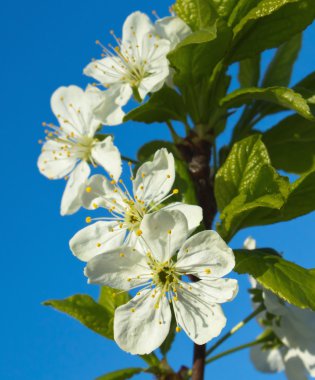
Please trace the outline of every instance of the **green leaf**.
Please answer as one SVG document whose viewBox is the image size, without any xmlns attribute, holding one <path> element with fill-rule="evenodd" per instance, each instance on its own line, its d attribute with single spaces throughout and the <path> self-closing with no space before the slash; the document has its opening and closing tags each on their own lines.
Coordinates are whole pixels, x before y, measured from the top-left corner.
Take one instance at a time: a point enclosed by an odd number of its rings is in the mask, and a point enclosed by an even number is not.
<svg viewBox="0 0 315 380">
<path fill-rule="evenodd" d="M 238 24 L 249 12 L 252 9 L 258 5 L 256 4 L 260 1 L 258 0 L 238 0 L 230 15 L 228 23 L 229 25 L 234 26 Z"/>
<path fill-rule="evenodd" d="M 59 311 L 67 314 L 72 317 L 76 319 L 84 325 L 95 332 L 109 339 L 113 339 L 112 319 L 113 315 L 109 313 L 107 309 L 93 300 L 93 298 L 87 295 L 82 295 L 78 294 L 70 297 L 63 300 L 49 300 L 44 302 L 44 305 L 50 306 Z"/>
<path fill-rule="evenodd" d="M 215 195 L 218 207 L 221 212 L 220 218 L 221 222 L 217 227 L 219 232 L 225 240 L 229 240 L 239 229 L 255 225 L 265 224 L 265 219 L 274 209 L 279 210 L 283 205 L 287 197 L 289 190 L 289 186 L 288 181 L 285 177 L 281 177 L 271 166 L 267 150 L 261 140 L 261 135 L 254 135 L 235 143 L 223 166 L 219 170 L 216 176 L 215 183 Z"/>
<path fill-rule="evenodd" d="M 242 89 L 234 91 L 221 100 L 221 105 L 228 108 L 240 107 L 251 102 L 255 100 L 261 100 L 267 102 L 273 103 L 282 107 L 286 109 L 293 110 L 305 118 L 309 120 L 315 120 L 308 103 L 300 94 L 296 92 L 291 89 L 284 87 L 271 87 L 263 89 L 254 87 L 252 88 Z"/>
<path fill-rule="evenodd" d="M 186 164 L 184 160 L 182 160 L 181 156 L 174 144 L 166 141 L 156 140 L 150 142 L 146 144 L 140 148 L 138 154 L 138 158 L 141 163 L 152 159 L 154 154 L 158 149 L 165 148 L 174 155 L 175 162 L 176 178 L 174 184 L 174 188 L 179 189 L 179 193 L 170 198 L 169 202 L 173 202 L 180 201 L 189 204 L 198 204 L 196 196 L 195 188 Z"/>
<path fill-rule="evenodd" d="M 145 371 L 145 369 L 143 368 L 127 368 L 123 369 L 108 373 L 97 378 L 96 380 L 125 380 L 130 378 L 137 374 L 138 374 Z"/>
<path fill-rule="evenodd" d="M 214 6 L 213 5 L 211 0 L 177 0 L 173 7 L 176 14 L 188 24 L 194 31 L 197 30 L 207 29 L 213 25 L 218 15 Z"/>
<path fill-rule="evenodd" d="M 260 56 L 259 54 L 255 56 L 255 57 L 243 60 L 240 63 L 238 78 L 241 86 L 242 88 L 253 87 L 257 86 L 259 81 L 260 75 Z"/>
<path fill-rule="evenodd" d="M 210 79 L 215 68 L 225 55 L 229 48 L 232 37 L 232 32 L 222 20 L 211 28 L 211 30 L 206 32 L 208 42 L 203 42 L 206 38 L 204 33 L 196 33 L 190 36 L 180 44 L 168 56 L 169 61 L 176 71 L 174 75 L 174 83 L 180 88 L 188 112 L 195 123 L 207 122 L 212 110 L 209 104 L 212 104 L 209 99 L 209 94 L 211 87 Z"/>
<path fill-rule="evenodd" d="M 100 294 L 98 302 L 101 305 L 113 316 L 116 308 L 122 305 L 127 303 L 131 299 L 130 295 L 126 292 L 105 286 L 100 287 Z"/>
<path fill-rule="evenodd" d="M 162 123 L 171 120 L 176 120 L 186 122 L 186 117 L 185 106 L 183 102 L 182 97 L 174 90 L 169 87 L 165 86 L 159 91 L 154 93 L 147 102 L 129 112 L 124 118 L 125 122 L 130 120 L 142 122 L 147 123 L 152 123 L 157 122 Z"/>
<path fill-rule="evenodd" d="M 303 175 L 296 181 L 290 184 L 287 177 L 280 176 L 270 164 L 267 149 L 261 140 L 261 136 L 253 135 L 234 144 L 232 149 L 224 164 L 217 173 L 215 184 L 215 195 L 219 210 L 221 211 L 220 222 L 217 227 L 220 234 L 225 240 L 230 240 L 237 231 L 245 227 L 270 224 L 290 220 L 311 212 L 315 210 L 315 169 Z"/>
<path fill-rule="evenodd" d="M 287 41 L 293 36 L 301 32 L 312 22 L 315 17 L 315 9 L 313 0 L 262 0 L 243 17 L 239 23 L 234 28 L 235 37 L 234 42 L 229 59 L 229 62 L 239 61 L 249 57 L 253 57 L 258 53 L 271 48 L 276 47 Z"/>
<path fill-rule="evenodd" d="M 235 7 L 239 1 L 240 0 L 212 0 L 212 2 L 219 16 L 224 18 L 228 18 Z M 246 0 L 248 1 L 250 0 Z"/>
<path fill-rule="evenodd" d="M 290 191 L 286 201 L 284 205 L 279 212 L 275 213 L 270 216 L 270 220 L 274 223 L 277 222 L 290 220 L 304 215 L 309 213 L 315 210 L 315 171 L 312 171 L 303 175 L 296 181 L 290 185 Z"/>
<path fill-rule="evenodd" d="M 202 32 L 196 32 L 188 37 L 178 45 L 176 49 L 171 52 L 168 57 L 172 65 L 177 71 L 175 78 L 175 82 L 184 85 L 186 80 L 193 80 L 193 82 L 203 79 L 204 75 L 210 76 L 214 67 L 222 58 L 228 49 L 232 36 L 231 30 L 222 22 L 220 22 L 212 26 L 208 31 Z M 186 83 L 187 87 L 192 83 Z"/>
<path fill-rule="evenodd" d="M 263 80 L 262 87 L 281 86 L 288 86 L 290 82 L 293 66 L 298 56 L 301 46 L 302 38 L 302 34 L 298 34 L 279 47 L 273 59 L 269 65 L 266 72 Z"/>
<path fill-rule="evenodd" d="M 262 286 L 276 294 L 281 298 L 294 305 L 301 308 L 309 308 L 315 311 L 315 274 L 314 270 L 308 270 L 284 259 L 278 255 L 271 254 L 270 250 L 258 249 L 256 250 L 234 250 L 236 261 L 235 271 L 240 274 L 249 274 L 255 278 Z"/>
<path fill-rule="evenodd" d="M 297 115 L 293 115 L 286 118 L 263 134 L 263 141 L 268 150 L 273 166 L 277 168 L 288 172 L 301 174 L 310 170 L 314 167 L 315 159 L 315 123 L 305 119 Z"/>
<path fill-rule="evenodd" d="M 215 179 L 215 196 L 219 211 L 221 211 L 240 193 L 247 190 L 249 186 L 256 180 L 262 167 L 270 164 L 270 161 L 267 150 L 264 146 L 259 135 L 254 135 L 243 140 L 235 144 L 234 145 L 224 165 L 219 170 Z"/>
</svg>

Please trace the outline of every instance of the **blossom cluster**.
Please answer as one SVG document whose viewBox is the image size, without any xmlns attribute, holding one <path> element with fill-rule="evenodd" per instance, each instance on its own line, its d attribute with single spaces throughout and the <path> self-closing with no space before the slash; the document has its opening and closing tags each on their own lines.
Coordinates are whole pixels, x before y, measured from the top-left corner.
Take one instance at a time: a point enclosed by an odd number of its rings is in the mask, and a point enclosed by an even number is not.
<svg viewBox="0 0 315 380">
<path fill-rule="evenodd" d="M 135 295 L 129 302 L 116 309 L 114 321 L 114 338 L 122 349 L 133 354 L 148 354 L 160 346 L 168 335 L 173 314 L 176 321 L 176 332 L 183 330 L 197 344 L 204 344 L 220 334 L 227 322 L 220 304 L 232 300 L 236 295 L 238 289 L 237 280 L 222 278 L 234 268 L 235 261 L 233 252 L 215 231 L 206 230 L 195 233 L 203 218 L 201 207 L 180 202 L 171 202 L 173 196 L 180 191 L 174 187 L 175 177 L 175 164 L 173 155 L 164 148 L 157 151 L 151 161 L 144 162 L 135 172 L 129 162 L 131 187 L 122 180 L 122 157 L 111 135 L 100 134 L 103 125 L 114 126 L 122 123 L 124 116 L 123 108 L 133 96 L 138 102 L 165 86 L 172 86 L 172 72 L 166 55 L 191 32 L 190 28 L 176 16 L 159 19 L 154 23 L 144 13 L 136 12 L 128 17 L 123 26 L 122 39 L 111 33 L 116 45 L 106 47 L 99 41 L 102 51 L 102 59 L 92 61 L 83 72 L 98 81 L 84 90 L 74 85 L 57 89 L 51 97 L 51 108 L 58 121 L 58 125 L 43 123 L 47 134 L 38 162 L 39 172 L 51 179 L 65 178 L 67 183 L 61 202 L 61 215 L 74 214 L 82 207 L 93 212 L 98 209 L 97 217 L 86 217 L 88 226 L 76 233 L 70 241 L 70 249 L 79 260 L 86 262 L 85 273 L 90 283 L 130 292 Z M 97 174 L 91 175 L 91 170 L 98 166 L 105 170 L 105 175 Z"/>
</svg>

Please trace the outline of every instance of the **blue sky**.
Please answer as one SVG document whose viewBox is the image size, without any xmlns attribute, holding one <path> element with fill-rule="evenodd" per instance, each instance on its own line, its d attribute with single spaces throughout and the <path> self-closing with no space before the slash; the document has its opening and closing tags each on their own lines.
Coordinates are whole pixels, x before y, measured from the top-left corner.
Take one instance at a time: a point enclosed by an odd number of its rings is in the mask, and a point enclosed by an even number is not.
<svg viewBox="0 0 315 380">
<path fill-rule="evenodd" d="M 44 1 L 34 0 L 24 1 L 18 0 L 2 3 L 0 30 L 2 37 L 2 57 L 0 63 L 1 68 L 2 104 L 0 137 L 1 141 L 0 157 L 2 165 L 1 197 L 2 201 L 2 226 L 1 230 L 2 262 L 1 288 L 2 296 L 0 361 L 0 378 L 6 380 L 90 380 L 106 372 L 124 367 L 142 365 L 140 360 L 119 350 L 114 344 L 91 332 L 75 321 L 48 308 L 41 306 L 41 301 L 52 298 L 62 298 L 78 293 L 87 293 L 97 297 L 98 288 L 87 285 L 82 272 L 83 265 L 72 256 L 68 248 L 68 241 L 76 231 L 84 226 L 85 213 L 63 218 L 59 215 L 60 199 L 65 183 L 61 181 L 50 182 L 37 172 L 36 163 L 40 148 L 36 141 L 43 137 L 41 121 L 54 121 L 49 105 L 50 94 L 59 86 L 74 84 L 85 86 L 89 80 L 82 75 L 82 68 L 100 52 L 93 42 L 98 39 L 108 42 L 110 38 L 108 31 L 113 28 L 119 35 L 123 21 L 128 14 L 137 9 L 150 13 L 153 8 L 162 16 L 167 14 L 168 1 L 122 0 L 114 2 L 96 0 L 92 2 L 67 0 Z M 314 247 L 313 243 L 315 214 L 288 223 L 249 229 L 238 234 L 232 242 L 232 247 L 240 247 L 245 237 L 250 234 L 256 237 L 261 246 L 273 247 L 284 253 L 287 258 L 307 267 L 314 267 Z M 159 125 L 150 126 L 131 123 L 115 128 L 117 144 L 124 154 L 134 157 L 138 147 L 153 138 L 168 138 L 166 127 Z M 259 374 L 254 370 L 245 351 L 213 364 L 207 369 L 207 379 L 227 380 L 233 378 L 265 380 L 268 376 Z M 246 277 L 240 279 L 241 292 L 234 302 L 225 306 L 229 329 L 251 311 L 246 290 L 248 286 Z M 303 49 L 294 73 L 294 79 L 298 80 L 313 70 L 315 29 L 311 26 L 305 34 Z M 191 365 L 192 343 L 180 333 L 169 358 L 176 369 L 182 364 Z M 254 321 L 223 347 L 228 348 L 251 340 L 260 332 Z M 274 125 L 276 119 L 270 118 L 262 127 Z M 276 380 L 285 378 L 281 374 L 270 377 Z"/>
</svg>

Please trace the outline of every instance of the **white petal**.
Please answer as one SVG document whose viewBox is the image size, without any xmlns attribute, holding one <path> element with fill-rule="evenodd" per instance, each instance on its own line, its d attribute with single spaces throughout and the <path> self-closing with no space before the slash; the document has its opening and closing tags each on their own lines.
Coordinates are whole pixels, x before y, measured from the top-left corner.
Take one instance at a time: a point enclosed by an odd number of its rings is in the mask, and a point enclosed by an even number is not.
<svg viewBox="0 0 315 380">
<path fill-rule="evenodd" d="M 113 144 L 113 140 L 111 136 L 109 136 L 102 141 L 95 144 L 92 149 L 91 153 L 94 160 L 99 164 L 111 175 L 113 175 L 114 180 L 118 180 L 121 174 L 122 170 L 122 163 L 120 153 L 117 147 Z"/>
<path fill-rule="evenodd" d="M 61 215 L 69 215 L 75 213 L 82 205 L 82 196 L 84 192 L 86 182 L 90 174 L 90 170 L 89 165 L 85 161 L 81 161 L 77 166 L 72 172 L 69 177 L 65 190 L 62 197 L 61 206 Z"/>
<path fill-rule="evenodd" d="M 252 361 L 254 365 L 257 370 L 262 372 L 269 373 L 279 372 L 284 370 L 284 366 L 283 359 L 281 353 L 278 349 L 266 350 L 262 350 L 262 346 L 258 345 L 251 348 L 250 352 L 250 356 Z"/>
<path fill-rule="evenodd" d="M 109 222 L 99 221 L 84 228 L 75 234 L 70 241 L 69 245 L 72 252 L 79 260 L 87 262 L 94 257 L 107 251 L 114 249 L 123 245 L 125 235 L 125 231 L 117 227 L 117 222 Z"/>
<path fill-rule="evenodd" d="M 149 251 L 155 256 L 158 261 L 163 262 L 167 261 L 175 254 L 177 250 L 184 242 L 188 235 L 188 227 L 186 218 L 180 211 L 165 211 L 161 210 L 155 213 L 145 215 L 140 226 L 143 233 L 143 237 Z"/>
<path fill-rule="evenodd" d="M 121 79 L 123 75 L 121 72 L 121 61 L 119 57 L 108 57 L 102 59 L 93 61 L 89 64 L 83 70 L 84 74 L 95 79 L 100 82 L 103 86 L 107 87 L 113 84 L 118 84 L 123 83 Z"/>
<path fill-rule="evenodd" d="M 230 301 L 234 299 L 238 292 L 238 285 L 237 280 L 233 279 L 224 278 L 216 279 L 208 279 L 189 284 L 197 292 L 199 292 L 198 296 L 203 294 L 206 299 L 208 303 L 222 303 Z"/>
<path fill-rule="evenodd" d="M 178 43 L 182 41 L 185 38 L 192 33 L 192 32 L 188 25 L 182 20 L 178 17 L 170 16 L 172 17 L 167 17 L 157 20 L 155 24 L 157 32 L 161 37 L 170 41 L 171 43 L 171 49 L 174 49 Z"/>
<path fill-rule="evenodd" d="M 247 250 L 252 250 L 256 249 L 256 240 L 250 236 L 246 238 L 243 244 L 244 248 L 249 249 Z"/>
<path fill-rule="evenodd" d="M 142 45 L 143 37 L 150 33 L 154 35 L 155 28 L 149 17 L 145 14 L 138 11 L 129 15 L 125 21 L 123 27 L 122 39 L 122 43 L 124 47 L 131 45 L 138 45 L 138 54 L 141 58 L 142 54 Z"/>
<path fill-rule="evenodd" d="M 200 278 L 222 277 L 231 271 L 235 265 L 235 260 L 233 252 L 222 239 L 217 232 L 208 230 L 196 234 L 187 240 L 178 253 L 178 260 L 176 266 L 177 270 L 186 273 L 191 273 L 196 275 Z"/>
<path fill-rule="evenodd" d="M 123 85 L 114 85 L 106 91 L 101 91 L 92 85 L 88 89 L 89 92 L 93 93 L 95 97 L 98 97 L 98 102 L 96 106 L 93 111 L 96 118 L 103 124 L 112 126 L 120 124 L 123 122 L 123 118 L 125 114 L 122 108 L 129 100 L 132 95 L 132 91 L 131 87 L 127 84 Z"/>
<path fill-rule="evenodd" d="M 168 65 L 162 64 L 160 65 L 158 70 L 154 70 L 150 75 L 146 77 L 140 82 L 138 90 L 140 95 L 141 99 L 145 98 L 147 94 L 156 92 L 160 90 L 163 86 L 167 79 L 169 75 L 169 69 Z"/>
<path fill-rule="evenodd" d="M 90 210 L 95 209 L 99 207 L 110 208 L 114 205 L 119 213 L 124 213 L 125 204 L 122 200 L 122 197 L 119 192 L 115 192 L 115 186 L 111 184 L 109 180 L 102 175 L 98 174 L 89 178 L 86 184 L 86 188 L 89 188 L 89 192 L 85 191 L 82 196 L 82 201 L 83 207 Z"/>
<path fill-rule="evenodd" d="M 89 261 L 85 269 L 85 274 L 89 279 L 89 283 L 109 286 L 115 288 L 123 290 L 127 290 L 145 283 L 151 279 L 151 271 L 146 261 L 145 256 L 134 249 L 126 246 L 121 247 L 96 256 Z"/>
<path fill-rule="evenodd" d="M 295 350 L 288 350 L 287 354 L 284 356 L 285 370 L 286 375 L 288 380 L 306 380 L 309 378 L 307 374 L 307 372 L 302 360 L 296 352 Z M 314 373 L 310 375 L 314 377 Z"/>
<path fill-rule="evenodd" d="M 63 149 L 64 145 L 55 141 L 48 141 L 43 145 L 42 152 L 39 157 L 37 164 L 40 171 L 43 175 L 50 179 L 59 179 L 64 177 L 72 171 L 77 161 L 77 159 L 71 157 L 69 158 Z"/>
<path fill-rule="evenodd" d="M 201 206 L 191 205 L 179 202 L 175 202 L 163 207 L 163 211 L 174 210 L 176 210 L 182 212 L 185 216 L 187 220 L 189 233 L 190 235 L 199 225 L 203 218 L 203 212 Z"/>
<path fill-rule="evenodd" d="M 120 348 L 132 354 L 137 354 L 141 355 L 150 353 L 159 347 L 163 342 L 167 336 L 169 331 L 171 319 L 171 313 L 169 304 L 167 298 L 158 293 L 156 295 L 154 290 L 143 290 L 140 295 L 135 297 L 126 304 L 117 308 L 115 312 L 114 323 L 114 338 Z M 158 309 L 156 305 L 159 297 L 160 299 Z"/>
<path fill-rule="evenodd" d="M 93 110 L 97 104 L 97 100 L 87 92 L 84 91 L 79 87 L 73 85 L 68 87 L 59 87 L 53 94 L 51 100 L 51 107 L 54 113 L 63 129 L 69 133 L 73 132 L 76 136 L 77 134 L 93 137 L 95 132 L 100 125 L 100 123 L 93 115 Z"/>
<path fill-rule="evenodd" d="M 157 202 L 161 200 L 171 191 L 175 178 L 175 171 L 174 158 L 172 154 L 168 153 L 167 149 L 163 148 L 156 152 L 152 161 L 145 162 L 138 170 L 134 181 L 133 182 L 133 192 L 139 199 L 145 201 L 146 203 Z"/>
<path fill-rule="evenodd" d="M 206 343 L 219 335 L 226 324 L 226 319 L 220 306 L 215 303 L 209 303 L 208 296 L 204 293 L 199 291 L 197 287 L 193 287 L 188 284 L 181 282 L 179 287 L 177 287 L 177 301 L 173 301 L 173 306 L 177 322 L 184 330 L 187 334 L 195 343 L 200 345 Z"/>
</svg>

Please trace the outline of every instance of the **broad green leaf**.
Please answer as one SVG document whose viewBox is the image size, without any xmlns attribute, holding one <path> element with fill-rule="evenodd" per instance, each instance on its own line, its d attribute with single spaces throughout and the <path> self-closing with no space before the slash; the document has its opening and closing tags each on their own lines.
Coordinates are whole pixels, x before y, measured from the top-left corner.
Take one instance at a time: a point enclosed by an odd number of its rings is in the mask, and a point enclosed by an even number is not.
<svg viewBox="0 0 315 380">
<path fill-rule="evenodd" d="M 237 231 L 246 227 L 270 224 L 290 220 L 311 212 L 315 210 L 315 170 L 302 175 L 298 180 L 290 184 L 287 177 L 280 176 L 271 165 L 265 145 L 261 142 L 261 136 L 253 135 L 234 144 L 232 149 L 224 164 L 217 173 L 215 184 L 215 195 L 220 212 L 220 222 L 217 227 L 220 234 L 226 240 L 230 240 Z"/>
<path fill-rule="evenodd" d="M 262 286 L 276 294 L 281 298 L 294 305 L 301 308 L 309 308 L 315 311 L 315 274 L 314 270 L 308 270 L 284 259 L 281 256 L 270 253 L 270 250 L 258 249 L 256 250 L 234 250 L 236 261 L 235 271 L 240 274 L 248 274 L 254 277 Z"/>
<path fill-rule="evenodd" d="M 151 159 L 156 151 L 164 147 L 165 148 L 174 155 L 175 160 L 176 178 L 174 183 L 174 187 L 180 190 L 178 195 L 174 195 L 174 196 L 170 198 L 170 202 L 181 201 L 188 204 L 198 204 L 196 196 L 195 188 L 190 176 L 186 163 L 182 159 L 179 153 L 174 144 L 166 141 L 156 140 L 148 143 L 141 147 L 138 152 L 138 158 L 140 162 L 144 162 Z"/>
<path fill-rule="evenodd" d="M 309 105 L 302 95 L 296 92 L 291 89 L 284 87 L 271 87 L 263 89 L 261 88 L 256 88 L 252 88 L 242 89 L 234 91 L 221 100 L 221 105 L 227 108 L 231 108 L 240 107 L 251 102 L 255 100 L 260 100 L 276 104 L 277 106 L 279 105 L 285 109 L 293 110 L 305 118 L 309 120 L 315 120 Z"/>
<path fill-rule="evenodd" d="M 212 110 L 208 105 L 213 103 L 209 101 L 210 79 L 215 68 L 225 55 L 229 48 L 232 36 L 232 31 L 222 22 L 218 22 L 209 33 L 212 39 L 207 42 L 197 43 L 200 34 L 190 36 L 185 40 L 173 51 L 168 55 L 168 59 L 175 70 L 174 82 L 180 89 L 184 97 L 187 110 L 195 123 L 199 123 L 203 121 L 207 122 Z"/>
<path fill-rule="evenodd" d="M 186 122 L 186 117 L 185 106 L 183 102 L 182 97 L 174 90 L 169 87 L 165 86 L 159 91 L 154 93 L 147 102 L 129 112 L 124 118 L 125 122 L 130 120 L 148 123 L 161 122 L 159 123 L 165 122 L 171 120 L 176 120 Z"/>
<path fill-rule="evenodd" d="M 298 34 L 279 47 L 273 59 L 269 65 L 266 72 L 262 83 L 262 87 L 281 86 L 288 86 L 290 82 L 293 66 L 298 56 L 301 46 L 302 38 L 302 34 Z"/>
<path fill-rule="evenodd" d="M 267 148 L 273 165 L 275 168 L 284 170 L 288 172 L 301 174 L 310 170 L 314 167 L 315 159 L 315 123 L 305 119 L 297 115 L 293 115 L 286 118 L 272 128 L 266 131 L 263 135 L 263 141 Z"/>
<path fill-rule="evenodd" d="M 137 374 L 138 374 L 145 371 L 145 369 L 143 368 L 127 368 L 123 369 L 108 373 L 97 378 L 96 380 L 125 380 L 130 378 Z"/>
<path fill-rule="evenodd" d="M 280 212 L 274 213 L 270 216 L 270 219 L 273 223 L 283 221 L 290 220 L 302 216 L 311 212 L 315 210 L 315 171 L 312 171 L 303 175 L 296 181 L 290 185 L 290 192 L 284 205 L 281 209 Z"/>
<path fill-rule="evenodd" d="M 59 311 L 67 314 L 72 317 L 76 319 L 84 325 L 95 332 L 109 339 L 113 339 L 112 319 L 113 315 L 109 313 L 107 309 L 98 303 L 94 301 L 92 297 L 85 295 L 78 294 L 70 297 L 63 300 L 49 300 L 44 302 L 44 305 L 50 306 Z"/>
<path fill-rule="evenodd" d="M 224 18 L 228 18 L 235 7 L 239 1 L 240 0 L 212 0 L 213 5 L 214 5 L 217 12 L 219 16 Z"/>
<path fill-rule="evenodd" d="M 217 227 L 219 233 L 226 241 L 230 240 L 236 232 L 246 227 L 262 225 L 276 222 L 270 220 L 270 215 L 274 214 L 279 215 L 281 209 L 285 203 L 289 187 L 287 178 L 281 176 L 270 166 L 267 165 L 262 167 L 255 181 L 249 186 L 247 191 L 243 191 L 233 199 L 229 205 L 225 207 L 220 216 L 221 222 Z"/>
<path fill-rule="evenodd" d="M 256 7 L 260 0 L 238 0 L 230 15 L 228 23 L 229 25 L 234 26 L 238 24 L 249 12 L 252 8 Z"/>
<path fill-rule="evenodd" d="M 315 99 L 313 98 L 315 93 L 315 73 L 313 72 L 306 77 L 291 88 L 296 92 L 302 95 L 304 99 L 306 99 L 311 110 L 313 115 L 315 114 L 314 103 Z M 255 108 L 256 113 L 259 113 L 263 115 L 267 115 L 279 112 L 285 111 L 287 109 L 279 104 L 263 102 L 259 102 Z"/>
<path fill-rule="evenodd" d="M 234 145 L 224 165 L 219 170 L 215 179 L 215 195 L 219 211 L 221 211 L 239 194 L 248 190 L 248 187 L 254 183 L 258 177 L 259 173 L 263 166 L 270 165 L 270 161 L 267 150 L 261 141 L 261 137 L 258 135 L 254 135 L 243 140 L 235 144 Z"/>
<path fill-rule="evenodd" d="M 265 217 L 274 209 L 279 210 L 283 205 L 287 197 L 289 190 L 289 185 L 287 179 L 281 176 L 275 171 L 271 165 L 267 150 L 261 140 L 261 135 L 254 135 L 235 143 L 223 166 L 219 170 L 216 176 L 215 183 L 215 195 L 218 207 L 221 212 L 220 218 L 221 222 L 218 226 L 218 230 L 224 239 L 228 240 L 239 230 L 246 227 L 256 225 L 265 224 Z"/>
<path fill-rule="evenodd" d="M 214 67 L 224 55 L 227 50 L 232 37 L 232 32 L 222 21 L 212 26 L 211 30 L 204 32 L 196 32 L 189 36 L 178 45 L 176 49 L 171 52 L 168 56 L 171 63 L 177 71 L 177 77 L 180 75 L 188 79 L 193 78 L 194 80 L 199 79 L 204 75 L 210 76 Z M 185 79 L 183 78 L 180 82 L 181 82 Z"/>
<path fill-rule="evenodd" d="M 258 85 L 259 80 L 260 76 L 260 56 L 258 53 L 255 57 L 246 59 L 241 61 L 239 64 L 239 72 L 238 77 L 240 84 L 242 88 L 254 87 Z"/>
<path fill-rule="evenodd" d="M 271 48 L 276 47 L 287 41 L 293 36 L 304 30 L 315 19 L 315 13 L 314 0 L 263 0 L 258 2 L 257 6 L 251 9 L 234 28 L 235 37 L 234 42 L 229 59 L 229 62 L 239 61 L 249 57 L 253 57 L 258 53 Z"/>
<path fill-rule="evenodd" d="M 206 29 L 212 26 L 218 16 L 215 8 L 213 5 L 211 0 L 176 0 L 176 2 L 173 6 L 174 10 L 178 16 L 186 22 L 194 31 L 199 30 Z"/>
</svg>

